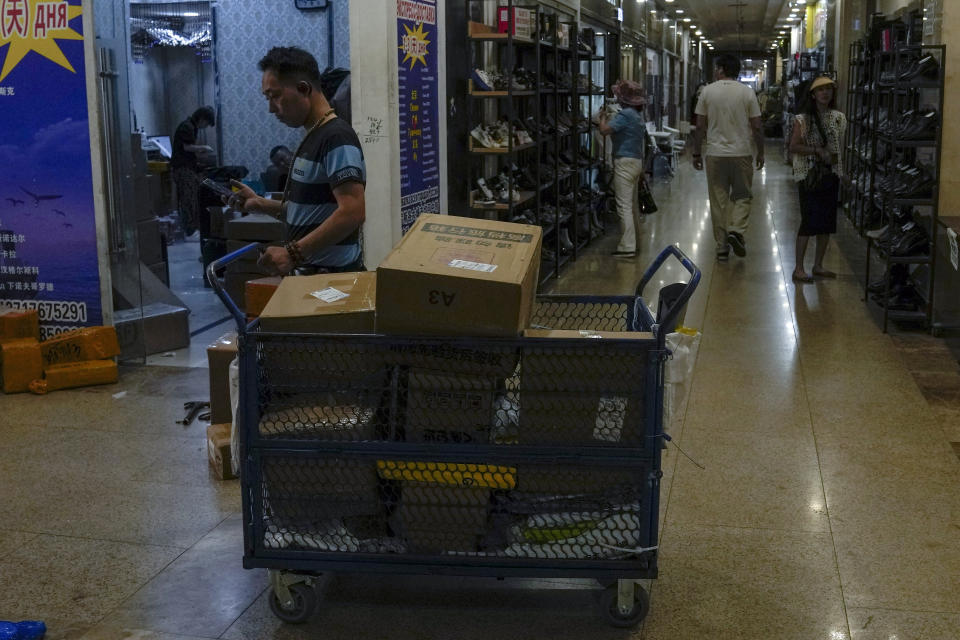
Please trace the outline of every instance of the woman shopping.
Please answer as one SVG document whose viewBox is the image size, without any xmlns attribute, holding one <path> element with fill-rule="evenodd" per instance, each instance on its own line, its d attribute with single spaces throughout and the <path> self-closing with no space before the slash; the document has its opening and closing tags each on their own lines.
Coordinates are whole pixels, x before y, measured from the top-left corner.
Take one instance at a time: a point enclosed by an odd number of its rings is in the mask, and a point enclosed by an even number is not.
<svg viewBox="0 0 960 640">
<path fill-rule="evenodd" d="M 636 257 L 639 218 L 638 183 L 643 178 L 645 127 L 641 109 L 646 102 L 644 89 L 634 81 L 624 80 L 615 84 L 612 89 L 615 97 L 621 108 L 619 112 L 609 119 L 605 110 L 599 121 L 599 130 L 604 135 L 610 135 L 613 143 L 614 173 L 613 183 L 621 229 L 621 238 L 612 255 L 620 257 Z"/>
<path fill-rule="evenodd" d="M 812 283 L 815 277 L 834 278 L 836 274 L 824 268 L 823 261 L 831 235 L 836 232 L 839 185 L 842 170 L 840 150 L 847 124 L 845 115 L 836 108 L 836 83 L 831 79 L 822 75 L 812 82 L 796 115 L 789 148 L 792 155 L 794 178 L 798 185 L 801 219 L 796 241 L 796 260 L 792 278 L 795 283 Z M 810 274 L 803 268 L 806 251 L 811 235 L 816 237 L 814 263 Z"/>
</svg>

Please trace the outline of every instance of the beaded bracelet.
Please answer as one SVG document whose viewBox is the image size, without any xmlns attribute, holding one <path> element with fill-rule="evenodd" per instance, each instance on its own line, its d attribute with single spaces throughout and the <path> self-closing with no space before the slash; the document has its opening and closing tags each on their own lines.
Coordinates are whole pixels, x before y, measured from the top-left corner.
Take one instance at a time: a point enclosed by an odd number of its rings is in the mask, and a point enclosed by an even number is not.
<svg viewBox="0 0 960 640">
<path fill-rule="evenodd" d="M 284 247 L 288 253 L 294 267 L 299 267 L 305 262 L 303 254 L 300 247 L 293 241 L 284 243 Z"/>
</svg>

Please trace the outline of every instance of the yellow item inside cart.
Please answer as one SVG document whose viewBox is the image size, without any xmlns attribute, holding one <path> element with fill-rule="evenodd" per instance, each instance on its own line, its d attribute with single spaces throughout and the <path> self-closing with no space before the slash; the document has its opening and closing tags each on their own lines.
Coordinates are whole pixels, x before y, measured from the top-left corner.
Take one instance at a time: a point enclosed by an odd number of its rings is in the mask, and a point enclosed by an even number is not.
<svg viewBox="0 0 960 640">
<path fill-rule="evenodd" d="M 479 464 L 409 461 L 387 461 L 381 460 L 377 462 L 378 473 L 381 478 L 388 479 L 451 485 L 455 486 L 498 489 L 514 489 L 516 485 L 516 467 L 511 467 Z"/>
</svg>

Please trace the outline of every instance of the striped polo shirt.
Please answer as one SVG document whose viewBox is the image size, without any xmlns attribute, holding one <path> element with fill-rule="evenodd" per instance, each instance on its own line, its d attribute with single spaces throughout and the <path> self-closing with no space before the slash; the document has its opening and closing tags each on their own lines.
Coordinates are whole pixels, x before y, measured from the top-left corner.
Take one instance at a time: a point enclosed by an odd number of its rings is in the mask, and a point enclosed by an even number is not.
<svg viewBox="0 0 960 640">
<path fill-rule="evenodd" d="M 365 186 L 366 173 L 364 160 L 358 137 L 350 125 L 344 119 L 334 118 L 311 132 L 301 145 L 293 162 L 284 198 L 284 205 L 288 239 L 292 241 L 299 240 L 321 225 L 338 207 L 333 191 L 337 187 L 348 182 L 357 182 Z M 313 266 L 340 267 L 348 265 L 360 258 L 359 228 L 335 245 L 323 248 L 305 259 Z"/>
</svg>

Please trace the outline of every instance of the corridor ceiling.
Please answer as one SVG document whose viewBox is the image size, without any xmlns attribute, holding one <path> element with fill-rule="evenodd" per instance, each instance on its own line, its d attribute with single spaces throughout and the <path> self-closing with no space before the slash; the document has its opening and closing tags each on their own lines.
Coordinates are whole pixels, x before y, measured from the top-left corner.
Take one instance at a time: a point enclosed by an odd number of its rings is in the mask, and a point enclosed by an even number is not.
<svg viewBox="0 0 960 640">
<path fill-rule="evenodd" d="M 669 2 L 659 0 L 658 4 L 666 9 L 667 15 L 672 18 L 691 18 L 690 24 L 698 27 L 714 46 L 717 52 L 729 51 L 734 52 L 740 51 L 749 52 L 767 51 L 776 37 L 780 36 L 780 30 L 798 24 L 797 17 L 803 16 L 805 4 L 804 0 L 673 0 Z M 790 12 L 796 8 L 793 20 Z"/>
</svg>

